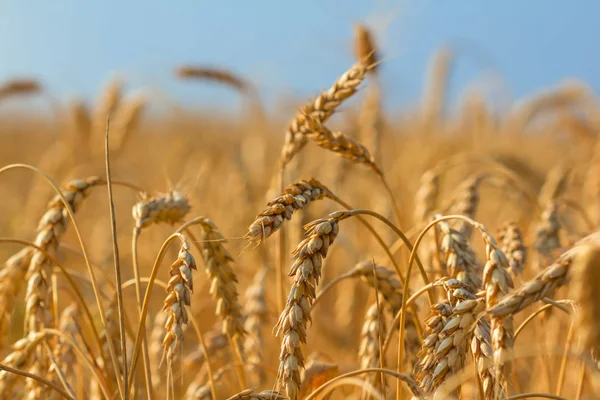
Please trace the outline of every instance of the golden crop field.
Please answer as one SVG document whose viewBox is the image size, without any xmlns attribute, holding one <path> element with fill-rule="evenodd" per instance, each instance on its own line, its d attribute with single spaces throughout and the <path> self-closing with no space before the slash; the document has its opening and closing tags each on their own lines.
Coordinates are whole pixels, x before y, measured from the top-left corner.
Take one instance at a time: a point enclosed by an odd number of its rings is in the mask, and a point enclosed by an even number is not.
<svg viewBox="0 0 600 400">
<path fill-rule="evenodd" d="M 0 274 L 0 399 L 429 399 L 594 399 L 600 397 L 600 240 L 594 233 L 600 223 L 600 101 L 584 82 L 566 81 L 515 102 L 502 113 L 491 105 L 482 92 L 466 91 L 458 104 L 447 104 L 447 79 L 453 53 L 446 48 L 433 55 L 421 101 L 412 108 L 391 112 L 383 108 L 378 52 L 366 27 L 356 28 L 356 63 L 344 71 L 330 71 L 331 79 L 315 97 L 281 107 L 276 116 L 264 110 L 253 83 L 226 70 L 186 65 L 175 72 L 184 82 L 225 85 L 240 95 L 243 104 L 238 114 L 228 117 L 170 102 L 162 114 L 147 111 L 158 98 L 131 96 L 123 82 L 111 81 L 92 105 L 77 102 L 55 108 L 50 115 L 24 109 L 2 112 L 2 104 L 13 97 L 42 96 L 44 89 L 35 81 L 10 81 L 0 87 L 0 252 L 4 259 Z"/>
</svg>

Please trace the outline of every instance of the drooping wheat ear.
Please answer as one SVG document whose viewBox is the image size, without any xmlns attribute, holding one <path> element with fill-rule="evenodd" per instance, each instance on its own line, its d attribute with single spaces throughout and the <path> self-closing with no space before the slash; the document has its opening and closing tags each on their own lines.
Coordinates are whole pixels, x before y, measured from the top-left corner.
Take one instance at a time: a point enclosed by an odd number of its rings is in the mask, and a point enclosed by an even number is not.
<svg viewBox="0 0 600 400">
<path fill-rule="evenodd" d="M 440 173 L 434 169 L 431 169 L 424 172 L 420 180 L 420 185 L 415 197 L 414 222 L 418 227 L 428 222 L 429 218 L 436 208 L 440 187 Z"/>
<path fill-rule="evenodd" d="M 245 332 L 241 309 L 238 299 L 237 284 L 237 278 L 230 264 L 234 260 L 223 244 L 226 242 L 214 223 L 209 218 L 202 218 L 198 221 L 202 229 L 201 239 L 202 245 L 202 254 L 206 271 L 211 281 L 210 294 L 217 303 L 215 312 L 223 321 L 222 331 L 230 337 L 243 339 Z"/>
<path fill-rule="evenodd" d="M 36 94 L 42 91 L 42 86 L 38 81 L 31 79 L 15 79 L 4 82 L 0 87 L 0 99 L 17 95 L 25 95 Z"/>
<path fill-rule="evenodd" d="M 111 116 L 119 106 L 123 95 L 123 83 L 118 79 L 113 79 L 107 83 L 103 90 L 92 111 L 91 124 L 91 139 L 90 144 L 92 153 L 96 155 L 101 154 L 103 147 L 98 145 L 103 142 L 103 139 L 105 134 L 107 118 Z"/>
<path fill-rule="evenodd" d="M 245 358 L 251 363 L 248 367 L 253 384 L 261 385 L 266 379 L 264 369 L 257 366 L 257 364 L 262 364 L 264 360 L 263 356 L 264 340 L 262 330 L 263 326 L 267 323 L 269 311 L 266 296 L 265 278 L 268 270 L 263 266 L 255 275 L 253 284 L 249 286 L 246 292 L 246 304 L 244 308 L 244 318 L 245 316 L 244 329 L 249 334 L 245 337 L 243 345 Z"/>
<path fill-rule="evenodd" d="M 182 66 L 176 70 L 176 77 L 183 79 L 200 79 L 214 81 L 231 87 L 241 92 L 247 91 L 250 86 L 244 79 L 230 71 L 221 68 L 217 68 L 194 66 Z"/>
<path fill-rule="evenodd" d="M 354 50 L 356 61 L 362 63 L 367 67 L 372 66 L 371 72 L 374 73 L 377 71 L 377 63 L 379 59 L 376 45 L 371 30 L 363 24 L 356 24 L 354 28 L 355 35 L 354 42 Z"/>
<path fill-rule="evenodd" d="M 549 265 L 561 247 L 560 238 L 560 223 L 558 217 L 558 205 L 554 202 L 548 202 L 536 226 L 536 235 L 534 247 L 537 253 L 536 264 L 538 269 L 544 268 Z"/>
<path fill-rule="evenodd" d="M 511 292 L 501 300 L 498 304 L 488 311 L 492 317 L 504 318 L 510 315 L 514 315 L 528 306 L 546 297 L 551 297 L 559 288 L 568 283 L 569 279 L 569 271 L 572 265 L 574 257 L 584 249 L 586 245 L 597 242 L 600 238 L 600 234 L 597 232 L 583 238 L 574 244 L 572 248 L 566 251 L 559 256 L 554 263 L 538 273 L 534 279 L 525 283 L 519 288 Z"/>
<path fill-rule="evenodd" d="M 459 231 L 454 229 L 445 221 L 440 221 L 437 225 L 441 234 L 441 239 L 440 250 L 441 254 L 443 271 L 450 277 L 459 279 L 468 285 L 477 288 L 481 288 L 481 266 L 473 250 L 464 235 Z"/>
<path fill-rule="evenodd" d="M 24 248 L 12 256 L 5 262 L 4 266 L 0 271 L 0 349 L 4 348 L 4 341 L 7 337 L 7 329 L 9 325 L 14 305 L 15 299 L 20 290 L 33 254 L 33 248 Z"/>
<path fill-rule="evenodd" d="M 324 123 L 335 111 L 342 102 L 350 97 L 356 92 L 357 88 L 364 79 L 368 69 L 363 63 L 357 63 L 347 71 L 326 91 L 321 93 L 312 101 L 302 108 L 302 112 L 298 113 L 286 131 L 285 140 L 280 159 L 280 166 L 285 167 L 292 159 L 304 146 L 307 142 L 306 134 L 309 133 L 307 128 L 305 115 L 310 115 L 312 118 L 320 123 Z"/>
<path fill-rule="evenodd" d="M 380 339 L 387 331 L 386 321 L 383 310 L 379 309 L 376 301 L 367 310 L 365 315 L 360 337 L 360 343 L 358 353 L 359 363 L 361 368 L 380 368 Z M 376 387 L 381 387 L 381 380 L 378 374 L 373 374 L 367 381 Z"/>
<path fill-rule="evenodd" d="M 509 293 L 514 286 L 511 275 L 507 271 L 509 266 L 508 260 L 503 252 L 499 249 L 495 240 L 483 225 L 478 226 L 486 247 L 486 262 L 483 273 L 483 283 L 486 294 L 486 307 L 489 309 L 496 305 L 502 297 Z M 504 384 L 510 375 L 511 369 L 511 355 L 514 343 L 514 333 L 513 320 L 511 316 L 503 318 L 491 317 L 491 323 L 493 358 L 497 381 Z"/>
<path fill-rule="evenodd" d="M 339 229 L 339 221 L 349 217 L 347 213 L 337 212 L 330 215 L 328 219 L 315 220 L 304 227 L 307 237 L 293 251 L 293 263 L 288 276 L 293 277 L 293 282 L 283 310 L 275 327 L 276 335 L 283 335 L 282 340 L 277 383 L 286 389 L 287 395 L 293 400 L 297 400 L 301 384 L 300 369 L 304 367 L 304 359 L 300 343 L 306 343 L 306 333 L 307 325 L 311 320 L 311 307 L 316 295 L 316 288 L 320 279 L 323 260 L 327 255 L 328 249 L 337 236 Z"/>
<path fill-rule="evenodd" d="M 508 270 L 513 278 L 522 274 L 527 260 L 527 250 L 519 226 L 514 222 L 510 222 L 501 227 L 498 233 L 500 240 L 502 243 L 502 250 L 508 260 L 509 266 Z"/>
<path fill-rule="evenodd" d="M 190 252 L 190 247 L 186 237 L 184 235 L 178 234 L 181 244 L 177 260 L 171 265 L 169 273 L 170 277 L 166 288 L 167 296 L 164 302 L 162 310 L 168 314 L 165 326 L 167 332 L 162 343 L 164 351 L 162 357 L 167 360 L 168 365 L 171 365 L 174 358 L 183 342 L 184 337 L 183 332 L 188 323 L 188 318 L 186 306 L 190 307 L 191 294 L 193 290 L 192 270 L 196 270 L 196 264 L 194 258 Z"/>
<path fill-rule="evenodd" d="M 251 389 L 247 389 L 233 396 L 228 398 L 227 400 L 289 400 L 288 397 L 284 396 L 277 392 L 269 390 L 262 391 L 259 393 L 253 393 L 257 389 L 253 388 Z"/>
<path fill-rule="evenodd" d="M 252 242 L 263 242 L 280 228 L 281 224 L 286 220 L 290 220 L 295 212 L 305 207 L 313 201 L 334 196 L 327 187 L 315 179 L 311 178 L 291 184 L 277 197 L 269 202 L 266 207 L 256 218 L 254 222 L 249 226 L 249 230 L 244 237 Z"/>
<path fill-rule="evenodd" d="M 555 167 L 551 168 L 547 175 L 544 183 L 540 190 L 538 198 L 538 204 L 542 207 L 558 199 L 566 190 L 570 176 L 571 168 L 564 163 L 558 163 Z"/>
<path fill-rule="evenodd" d="M 448 296 L 448 301 L 432 306 L 431 314 L 425 322 L 426 326 L 422 348 L 418 354 L 418 360 L 413 373 L 421 388 L 427 393 L 434 393 L 446 379 L 449 374 L 455 374 L 463 368 L 478 315 L 486 308 L 484 299 L 475 297 L 471 292 L 472 288 L 459 280 L 449 279 L 443 283 Z"/>
<path fill-rule="evenodd" d="M 51 299 L 50 292 L 50 278 L 52 271 L 52 265 L 46 254 L 38 250 L 34 250 L 27 272 L 28 285 L 26 293 L 26 308 L 25 312 L 26 332 L 39 331 L 51 323 L 50 304 Z M 49 202 L 47 210 L 40 220 L 37 229 L 38 233 L 34 243 L 52 254 L 56 252 L 60 240 L 66 229 L 69 218 L 68 212 L 58 194 Z M 76 212 L 84 198 L 88 196 L 91 189 L 103 181 L 100 177 L 90 177 L 82 180 L 74 180 L 63 186 L 62 192 L 71 209 Z"/>
<path fill-rule="evenodd" d="M 486 174 L 478 174 L 468 178 L 461 182 L 457 188 L 452 207 L 451 209 L 453 213 L 464 215 L 474 220 L 480 199 L 479 192 L 479 188 L 481 183 L 486 176 Z M 456 225 L 459 232 L 468 240 L 470 237 L 473 229 L 471 225 L 465 221 L 459 220 Z"/>
<path fill-rule="evenodd" d="M 164 223 L 174 224 L 182 221 L 191 208 L 185 195 L 180 190 L 172 190 L 167 193 L 150 196 L 146 194 L 141 194 L 141 200 L 133 206 L 132 214 L 136 224 L 136 228 L 141 229 L 153 224 Z"/>
<path fill-rule="evenodd" d="M 22 370 L 27 368 L 30 365 L 33 354 L 39 342 L 45 337 L 45 333 L 35 332 L 31 332 L 25 337 L 15 342 L 12 348 L 12 352 L 2 360 L 2 364 Z M 4 370 L 0 370 L 0 398 L 7 399 L 15 398 L 13 395 L 13 388 L 18 376 L 9 372 Z"/>
<path fill-rule="evenodd" d="M 377 288 L 377 291 L 382 297 L 394 317 L 400 311 L 402 304 L 402 298 L 403 294 L 401 281 L 396 278 L 396 273 L 382 266 L 375 266 L 375 273 L 377 277 L 377 284 L 375 284 L 375 280 L 372 261 L 361 261 L 350 271 L 352 276 L 358 277 L 364 282 L 372 288 Z M 409 318 L 405 323 L 405 346 L 407 355 L 413 355 L 417 353 L 420 347 L 420 339 L 413 320 Z"/>
<path fill-rule="evenodd" d="M 376 164 L 374 159 L 371 155 L 366 147 L 347 136 L 339 132 L 332 132 L 317 119 L 313 118 L 308 112 L 305 116 L 305 122 L 308 132 L 305 136 L 312 140 L 319 146 L 333 152 L 342 157 L 357 163 L 364 164 L 378 175 L 381 176 L 382 172 Z"/>
<path fill-rule="evenodd" d="M 576 315 L 577 331 L 581 338 L 581 351 L 591 351 L 593 357 L 596 362 L 600 362 L 600 324 L 597 322 L 600 321 L 600 247 L 598 242 L 584 246 L 581 252 L 574 257 L 572 269 L 572 280 L 570 286 L 570 298 L 576 301 L 579 307 Z"/>
<path fill-rule="evenodd" d="M 54 349 L 54 356 L 61 370 L 69 383 L 74 375 L 75 368 L 77 361 L 73 347 L 62 339 L 59 339 L 58 343 Z M 69 337 L 76 341 L 81 334 L 81 328 L 79 325 L 79 318 L 80 318 L 76 302 L 65 308 L 61 314 L 59 325 L 59 330 Z M 52 376 L 56 371 L 54 364 L 50 368 L 49 372 Z"/>
<path fill-rule="evenodd" d="M 115 110 L 114 117 L 111 121 L 111 143 L 110 141 L 111 150 L 119 150 L 135 130 L 141 118 L 146 106 L 147 100 L 146 96 L 141 94 L 124 100 L 123 100 L 118 108 Z"/>
</svg>

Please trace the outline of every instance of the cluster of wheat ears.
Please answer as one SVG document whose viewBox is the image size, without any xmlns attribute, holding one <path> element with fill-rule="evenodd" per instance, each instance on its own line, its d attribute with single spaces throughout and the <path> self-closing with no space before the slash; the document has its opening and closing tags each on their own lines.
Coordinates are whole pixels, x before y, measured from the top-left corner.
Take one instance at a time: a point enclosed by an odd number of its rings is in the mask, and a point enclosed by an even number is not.
<svg viewBox="0 0 600 400">
<path fill-rule="evenodd" d="M 37 158 L 37 163 L 11 163 L 0 169 L 5 216 L 1 217 L 3 252 L 15 251 L 0 269 L 0 398 L 55 399 L 353 399 L 444 399 L 599 398 L 600 383 L 600 236 L 593 233 L 600 224 L 600 106 L 586 86 L 572 82 L 514 105 L 505 116 L 493 111 L 482 96 L 468 93 L 454 119 L 447 118 L 444 97 L 452 56 L 446 49 L 435 56 L 419 111 L 394 121 L 383 111 L 380 61 L 369 30 L 356 27 L 356 62 L 330 86 L 297 110 L 283 137 L 270 133 L 280 126 L 267 120 L 252 84 L 227 71 L 187 66 L 176 71 L 179 78 L 216 81 L 239 91 L 250 105 L 239 126 L 187 112 L 171 104 L 174 119 L 147 128 L 160 134 L 137 134 L 148 97 L 123 98 L 121 83 L 111 83 L 92 112 L 78 102 L 58 118 L 59 137 L 32 156 L 35 144 L 28 132 L 4 138 L 0 158 Z M 162 193 L 150 191 L 161 163 L 193 181 Z M 13 81 L 0 88 L 0 99 L 43 90 L 34 81 Z M 32 215 L 40 216 L 34 239 L 19 239 L 30 233 Z M 345 101 L 362 95 L 364 101 L 356 114 Z M 35 179 L 27 182 L 16 170 L 27 170 Z M 341 132 L 330 129 L 335 123 L 345 127 Z M 74 176 L 60 187 L 53 182 Z M 49 189 L 56 193 L 44 207 Z M 265 178 L 277 163 L 272 179 Z"/>
</svg>

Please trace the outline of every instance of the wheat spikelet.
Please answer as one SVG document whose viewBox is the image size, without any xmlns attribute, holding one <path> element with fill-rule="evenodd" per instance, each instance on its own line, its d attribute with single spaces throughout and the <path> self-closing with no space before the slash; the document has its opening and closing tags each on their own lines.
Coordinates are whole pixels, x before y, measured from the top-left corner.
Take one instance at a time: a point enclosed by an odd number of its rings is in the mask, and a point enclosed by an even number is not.
<svg viewBox="0 0 600 400">
<path fill-rule="evenodd" d="M 168 313 L 160 312 L 156 314 L 153 322 L 149 340 L 149 357 L 153 371 L 152 378 L 152 383 L 156 388 L 160 386 L 162 382 L 162 375 L 159 371 L 164 350 L 162 344 L 166 334 L 164 327 L 168 318 Z"/>
<path fill-rule="evenodd" d="M 9 325 L 14 305 L 15 298 L 20 290 L 23 281 L 26 275 L 27 269 L 30 263 L 33 252 L 33 248 L 24 248 L 12 256 L 6 261 L 4 266 L 0 271 L 0 349 L 4 348 L 4 341 L 7 336 L 7 329 Z"/>
<path fill-rule="evenodd" d="M 233 396 L 228 398 L 227 400 L 287 400 L 289 397 L 284 396 L 277 392 L 269 390 L 262 391 L 258 393 L 253 392 L 257 389 L 251 388 L 253 389 L 247 389 Z"/>
<path fill-rule="evenodd" d="M 441 221 L 436 225 L 440 228 L 441 237 L 440 252 L 442 253 L 443 271 L 447 273 L 450 277 L 459 279 L 466 284 L 475 288 L 481 287 L 481 266 L 476 256 L 464 235 L 459 231 L 454 229 L 445 221 Z"/>
<path fill-rule="evenodd" d="M 232 72 L 221 68 L 217 68 L 193 66 L 182 66 L 176 70 L 176 77 L 183 79 L 202 79 L 216 82 L 227 85 L 241 92 L 247 91 L 250 86 L 245 80 Z"/>
<path fill-rule="evenodd" d="M 103 147 L 99 143 L 103 143 L 106 127 L 107 120 L 115 111 L 119 107 L 123 94 L 123 86 L 121 81 L 117 79 L 113 79 L 107 83 L 102 92 L 101 95 L 92 111 L 91 122 L 91 137 L 90 144 L 92 152 L 97 156 L 99 156 Z"/>
<path fill-rule="evenodd" d="M 24 369 L 30 364 L 34 352 L 38 344 L 45 336 L 45 334 L 37 332 L 31 332 L 25 337 L 19 340 L 13 344 L 11 353 L 2 360 L 2 364 L 19 369 Z M 12 394 L 14 385 L 18 376 L 4 370 L 0 370 L 0 398 L 7 399 L 13 398 Z"/>
<path fill-rule="evenodd" d="M 581 346 L 582 350 L 587 351 L 591 350 L 593 358 L 596 362 L 600 362 L 600 326 L 598 322 L 600 318 L 600 248 L 598 242 L 586 245 L 574 258 L 572 269 L 572 278 L 570 286 L 570 298 L 576 301 L 579 307 L 576 314 L 577 332 L 581 339 Z"/>
<path fill-rule="evenodd" d="M 309 133 L 306 124 L 306 120 L 305 116 L 308 115 L 321 124 L 325 122 L 335 111 L 340 104 L 355 93 L 359 84 L 363 81 L 368 70 L 361 62 L 354 65 L 337 80 L 330 89 L 321 93 L 312 101 L 302 108 L 302 112 L 297 114 L 292 122 L 286 131 L 285 140 L 280 159 L 280 163 L 283 167 L 289 163 L 295 155 L 303 148 L 307 141 L 306 134 Z"/>
<path fill-rule="evenodd" d="M 433 169 L 431 169 L 424 172 L 420 179 L 420 186 L 415 196 L 414 223 L 418 226 L 420 226 L 427 222 L 431 214 L 434 212 L 439 194 L 440 188 L 440 173 Z"/>
<path fill-rule="evenodd" d="M 447 89 L 453 55 L 450 49 L 446 48 L 440 48 L 434 55 L 429 63 L 426 81 L 426 86 L 423 92 L 423 96 L 421 100 L 421 110 L 420 112 L 424 127 L 423 131 L 429 136 L 440 128 L 440 123 L 443 117 L 443 109 L 447 95 Z"/>
<path fill-rule="evenodd" d="M 360 368 L 380 368 L 380 337 L 387 332 L 387 328 L 385 318 L 383 314 L 383 310 L 379 310 L 377 302 L 374 302 L 366 311 L 360 336 L 360 342 L 358 354 Z M 380 387 L 381 381 L 378 375 L 374 375 L 369 379 L 369 383 L 376 387 Z"/>
<path fill-rule="evenodd" d="M 96 363 L 102 370 L 103 375 L 106 377 L 107 382 L 114 385 L 117 381 L 117 379 L 121 379 L 122 369 L 122 359 L 123 355 L 120 340 L 119 316 L 116 295 L 106 308 L 106 324 L 100 332 L 99 337 L 102 350 L 102 354 L 106 355 L 110 354 L 110 350 L 109 337 L 115 351 L 117 359 L 117 365 L 119 369 L 119 377 L 116 376 L 112 364 L 105 365 L 102 357 L 96 358 Z M 92 380 L 90 384 L 90 397 L 93 399 L 102 399 L 101 391 L 96 380 Z"/>
<path fill-rule="evenodd" d="M 26 327 L 26 332 L 38 331 L 51 322 L 50 307 L 50 288 L 49 281 L 52 271 L 52 265 L 46 254 L 38 250 L 34 250 L 27 272 L 28 287 L 26 293 L 26 309 L 25 313 Z M 49 202 L 47 210 L 40 220 L 38 227 L 38 235 L 33 243 L 51 253 L 55 252 L 61 238 L 67 227 L 68 213 L 58 194 Z M 65 185 L 61 190 L 71 209 L 75 212 L 84 198 L 88 196 L 90 189 L 104 181 L 97 177 L 90 177 L 83 180 L 74 180 Z"/>
<path fill-rule="evenodd" d="M 456 374 L 464 365 L 466 356 L 479 313 L 485 309 L 485 300 L 475 297 L 471 292 L 471 288 L 459 280 L 453 279 L 447 279 L 443 284 L 448 296 L 448 301 L 432 306 L 432 312 L 425 322 L 426 326 L 422 348 L 418 354 L 418 360 L 413 373 L 425 393 L 434 393 L 446 379 L 449 373 Z"/>
<path fill-rule="evenodd" d="M 164 194 L 158 194 L 154 196 L 149 196 L 145 194 L 141 195 L 142 199 L 132 207 L 132 214 L 138 230 L 153 224 L 164 223 L 174 224 L 180 222 L 190 210 L 190 205 L 185 195 L 180 190 L 172 190 Z"/>
<path fill-rule="evenodd" d="M 283 310 L 275 327 L 276 335 L 282 334 L 282 339 L 278 377 L 277 381 L 285 388 L 288 396 L 293 400 L 297 400 L 301 385 L 300 368 L 304 368 L 304 359 L 300 344 L 306 342 L 306 333 L 307 325 L 311 320 L 311 305 L 315 298 L 317 286 L 320 278 L 323 259 L 327 256 L 328 249 L 337 236 L 339 228 L 339 221 L 348 217 L 348 213 L 338 212 L 330 215 L 328 219 L 315 220 L 305 226 L 307 238 L 302 241 L 294 250 L 293 263 L 288 276 L 293 277 L 293 282 Z"/>
<path fill-rule="evenodd" d="M 542 206 L 546 205 L 556 200 L 566 191 L 570 174 L 571 168 L 567 167 L 564 163 L 559 163 L 548 172 L 544 183 L 540 190 L 538 198 L 538 204 Z"/>
<path fill-rule="evenodd" d="M 253 365 L 247 366 L 251 374 L 251 378 L 257 385 L 261 385 L 266 379 L 266 377 L 263 369 L 254 364 L 262 364 L 264 360 L 263 357 L 264 340 L 262 332 L 263 325 L 267 322 L 269 310 L 266 300 L 266 293 L 265 280 L 267 271 L 266 267 L 262 267 L 255 276 L 253 284 L 248 287 L 246 294 L 246 304 L 244 308 L 244 329 L 248 334 L 245 338 L 243 345 L 245 358 Z"/>
<path fill-rule="evenodd" d="M 264 210 L 258 215 L 253 223 L 249 226 L 248 231 L 244 237 L 252 242 L 262 242 L 278 230 L 283 222 L 292 218 L 293 213 L 305 207 L 313 201 L 322 199 L 325 197 L 334 197 L 328 188 L 318 181 L 312 178 L 307 180 L 303 180 L 289 185 L 279 196 L 269 202 Z"/>
<path fill-rule="evenodd" d="M 332 132 L 317 119 L 313 118 L 310 114 L 306 113 L 305 118 L 305 122 L 308 132 L 305 136 L 313 141 L 319 146 L 335 153 L 339 156 L 360 164 L 364 164 L 378 175 L 382 176 L 382 172 L 376 164 L 374 159 L 370 154 L 367 148 L 349 137 L 339 132 Z"/>
<path fill-rule="evenodd" d="M 577 242 L 572 248 L 566 251 L 559 256 L 554 263 L 538 273 L 533 279 L 525 283 L 519 288 L 511 292 L 501 300 L 498 304 L 488 311 L 492 317 L 504 318 L 510 315 L 514 315 L 526 307 L 546 297 L 551 297 L 558 289 L 569 281 L 569 271 L 572 265 L 574 257 L 584 249 L 586 245 L 599 240 L 598 232 L 585 237 Z"/>
<path fill-rule="evenodd" d="M 217 229 L 216 225 L 208 218 L 203 218 L 198 221 L 203 231 L 200 239 L 202 242 L 202 254 L 207 274 L 211 281 L 210 294 L 217 302 L 215 313 L 223 320 L 222 332 L 233 338 L 243 338 L 245 333 L 241 309 L 238 299 L 238 294 L 236 286 L 237 282 L 237 278 L 230 264 L 233 260 L 233 258 L 223 245 L 225 241 L 223 236 Z"/>
<path fill-rule="evenodd" d="M 74 373 L 77 360 L 72 346 L 65 341 L 61 339 L 54 349 L 54 355 L 61 370 L 67 380 L 68 381 L 74 377 Z M 79 323 L 79 318 L 80 318 L 76 303 L 73 303 L 65 308 L 61 314 L 59 325 L 59 330 L 74 340 L 80 336 L 81 330 Z M 49 371 L 50 375 L 56 373 L 55 366 L 52 365 Z"/>
<path fill-rule="evenodd" d="M 493 368 L 493 352 L 491 344 L 491 338 L 490 327 L 487 321 L 483 318 L 478 318 L 471 341 L 471 352 L 474 358 L 480 380 L 482 385 L 484 396 L 486 400 L 493 400 L 501 397 L 496 396 L 496 392 L 501 396 L 501 393 L 494 387 L 497 380 Z"/>
<path fill-rule="evenodd" d="M 585 203 L 587 207 L 585 207 L 597 228 L 600 224 L 600 140 L 597 140 L 594 146 L 591 159 L 587 168 L 583 186 Z"/>
<path fill-rule="evenodd" d="M 380 85 L 376 82 L 372 82 L 366 92 L 360 111 L 358 122 L 360 136 L 360 141 L 365 144 L 365 148 L 372 149 L 373 159 L 381 162 L 381 149 L 380 147 L 383 130 L 382 97 Z"/>
<path fill-rule="evenodd" d="M 560 223 L 558 217 L 558 205 L 554 202 L 549 202 L 542 213 L 540 219 L 537 224 L 536 228 L 534 248 L 537 253 L 536 264 L 538 269 L 548 266 L 551 261 L 561 247 L 560 238 Z"/>
<path fill-rule="evenodd" d="M 189 385 L 186 391 L 185 399 L 190 400 L 215 400 L 212 395 L 211 385 L 210 381 L 206 383 L 202 383 L 205 373 L 204 375 L 200 370 L 190 385 Z M 213 374 L 212 379 L 215 385 L 216 386 L 223 378 L 225 374 L 225 369 L 221 368 Z"/>
<path fill-rule="evenodd" d="M 164 351 L 162 358 L 166 358 L 168 365 L 171 365 L 174 358 L 183 342 L 183 331 L 188 323 L 187 309 L 190 305 L 191 294 L 193 290 L 192 270 L 196 270 L 196 264 L 194 259 L 190 252 L 190 247 L 186 237 L 180 234 L 179 237 L 181 244 L 177 260 L 171 265 L 169 273 L 170 277 L 166 288 L 167 296 L 164 301 L 162 310 L 168 313 L 168 317 L 165 323 L 165 327 L 167 331 L 162 343 Z"/>
<path fill-rule="evenodd" d="M 483 273 L 483 283 L 486 294 L 486 307 L 489 309 L 496 305 L 501 298 L 507 294 L 514 285 L 511 276 L 508 272 L 508 261 L 504 253 L 499 249 L 495 240 L 482 225 L 478 225 L 480 230 L 486 247 L 486 262 Z M 514 330 L 512 317 L 508 316 L 503 319 L 494 317 L 491 318 L 492 345 L 494 365 L 498 382 L 505 382 L 511 371 L 511 366 L 510 359 L 514 341 Z"/>
<path fill-rule="evenodd" d="M 451 209 L 454 214 L 459 214 L 464 215 L 474 220 L 480 199 L 479 192 L 479 187 L 486 175 L 478 174 L 468 178 L 461 183 L 457 189 L 453 204 Z M 473 229 L 470 223 L 461 220 L 456 223 L 459 232 L 468 240 L 470 237 Z"/>
<path fill-rule="evenodd" d="M 500 239 L 502 243 L 502 250 L 508 260 L 509 266 L 508 270 L 513 278 L 522 274 L 527 260 L 527 250 L 520 230 L 515 222 L 509 222 L 500 229 L 498 233 Z"/>
</svg>

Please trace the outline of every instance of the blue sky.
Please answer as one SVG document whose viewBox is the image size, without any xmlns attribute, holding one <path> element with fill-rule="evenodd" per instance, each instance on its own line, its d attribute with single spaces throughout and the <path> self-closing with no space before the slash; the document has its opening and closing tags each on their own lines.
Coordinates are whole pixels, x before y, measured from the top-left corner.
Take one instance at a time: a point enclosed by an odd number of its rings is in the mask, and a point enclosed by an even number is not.
<svg viewBox="0 0 600 400">
<path fill-rule="evenodd" d="M 40 79 L 53 94 L 60 98 L 92 98 L 108 78 L 117 73 L 125 79 L 131 88 L 158 90 L 186 103 L 222 106 L 235 101 L 235 95 L 222 88 L 178 82 L 171 74 L 175 66 L 188 63 L 227 67 L 249 78 L 259 86 L 262 96 L 272 104 L 283 94 L 310 97 L 318 90 L 326 87 L 352 63 L 351 42 L 354 22 L 364 22 L 376 32 L 385 60 L 382 71 L 388 105 L 407 105 L 419 97 L 427 64 L 434 51 L 442 45 L 452 45 L 457 57 L 450 90 L 454 96 L 474 82 L 485 85 L 483 77 L 494 73 L 504 94 L 516 98 L 572 77 L 587 81 L 596 91 L 600 89 L 600 57 L 598 50 L 600 3 L 594 0 L 571 2 L 554 0 L 498 1 L 456 0 L 335 1 L 321 0 L 285 1 L 162 1 L 2 0 L 0 4 L 0 80 L 18 76 L 32 76 Z"/>
</svg>

